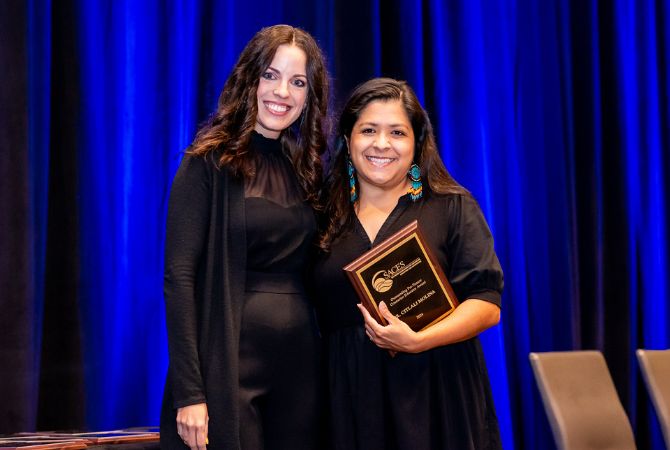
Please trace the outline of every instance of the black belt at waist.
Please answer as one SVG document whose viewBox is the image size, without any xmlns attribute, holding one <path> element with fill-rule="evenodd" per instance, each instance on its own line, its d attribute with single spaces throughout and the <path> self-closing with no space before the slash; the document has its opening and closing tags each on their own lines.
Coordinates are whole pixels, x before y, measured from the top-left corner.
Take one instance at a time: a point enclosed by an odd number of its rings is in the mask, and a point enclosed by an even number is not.
<svg viewBox="0 0 670 450">
<path fill-rule="evenodd" d="M 251 292 L 264 292 L 275 293 L 298 294 L 304 294 L 305 292 L 303 277 L 301 273 L 278 273 L 266 272 L 246 271 L 246 281 L 245 290 Z"/>
</svg>

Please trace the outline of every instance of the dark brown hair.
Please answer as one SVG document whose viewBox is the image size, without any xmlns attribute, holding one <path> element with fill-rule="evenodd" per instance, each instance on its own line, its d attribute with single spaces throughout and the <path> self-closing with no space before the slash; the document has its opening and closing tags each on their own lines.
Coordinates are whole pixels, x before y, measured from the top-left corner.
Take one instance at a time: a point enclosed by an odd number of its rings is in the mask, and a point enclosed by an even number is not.
<svg viewBox="0 0 670 450">
<path fill-rule="evenodd" d="M 322 221 L 323 225 L 319 243 L 322 250 L 328 251 L 333 240 L 344 230 L 348 229 L 352 226 L 355 212 L 349 196 L 349 181 L 347 169 L 347 157 L 349 152 L 346 140 L 351 138 L 352 129 L 363 111 L 372 101 L 400 101 L 411 123 L 415 138 L 414 161 L 420 168 L 424 192 L 440 194 L 468 192 L 452 178 L 446 169 L 440 157 L 436 144 L 432 126 L 427 113 L 423 108 L 413 90 L 406 82 L 388 78 L 375 78 L 364 83 L 355 88 L 346 103 L 340 116 L 335 142 L 334 159 L 323 191 L 325 208 Z"/>
<path fill-rule="evenodd" d="M 286 25 L 277 25 L 261 29 L 246 45 L 225 84 L 219 98 L 217 110 L 213 113 L 206 124 L 200 128 L 189 150 L 190 155 L 214 155 L 218 160 L 219 166 L 228 166 L 236 176 L 253 176 L 253 167 L 246 151 L 257 120 L 258 109 L 256 96 L 260 78 L 270 65 L 279 46 L 284 44 L 296 46 L 304 51 L 307 57 L 306 70 L 308 90 L 305 108 L 293 125 L 281 133 L 282 144 L 289 152 L 300 183 L 305 193 L 306 199 L 316 206 L 322 176 L 321 155 L 326 147 L 324 126 L 327 115 L 329 81 L 323 55 L 313 37 L 304 30 Z"/>
</svg>

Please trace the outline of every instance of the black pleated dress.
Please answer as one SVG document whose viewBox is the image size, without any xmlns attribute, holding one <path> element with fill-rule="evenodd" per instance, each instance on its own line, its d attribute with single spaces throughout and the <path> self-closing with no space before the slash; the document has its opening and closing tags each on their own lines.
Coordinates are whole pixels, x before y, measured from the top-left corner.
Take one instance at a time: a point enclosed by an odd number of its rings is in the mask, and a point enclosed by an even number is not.
<svg viewBox="0 0 670 450">
<path fill-rule="evenodd" d="M 318 419 L 318 339 L 312 306 L 308 301 L 303 284 L 306 260 L 317 227 L 311 206 L 303 201 L 303 196 L 292 166 L 277 140 L 268 139 L 254 132 L 249 149 L 255 164 L 255 175 L 245 181 L 245 200 L 247 255 L 247 269 L 245 303 L 243 308 L 240 341 L 240 436 L 242 449 L 317 449 Z"/>
<path fill-rule="evenodd" d="M 341 268 L 416 218 L 461 302 L 471 297 L 486 300 L 500 306 L 503 278 L 489 229 L 475 200 L 468 194 L 432 195 L 426 192 L 426 197 L 415 202 L 404 196 L 382 226 L 373 244 L 359 222 L 335 240 L 330 253 L 323 256 L 315 265 L 315 278 L 318 289 L 317 308 L 326 341 L 331 431 L 334 448 L 340 450 L 388 450 L 392 449 L 423 450 L 433 449 L 470 450 L 501 449 L 501 442 L 485 362 L 478 337 L 413 355 L 402 353 L 392 358 L 386 350 L 379 349 L 366 336 L 361 315 L 356 306 L 359 300 Z"/>
</svg>

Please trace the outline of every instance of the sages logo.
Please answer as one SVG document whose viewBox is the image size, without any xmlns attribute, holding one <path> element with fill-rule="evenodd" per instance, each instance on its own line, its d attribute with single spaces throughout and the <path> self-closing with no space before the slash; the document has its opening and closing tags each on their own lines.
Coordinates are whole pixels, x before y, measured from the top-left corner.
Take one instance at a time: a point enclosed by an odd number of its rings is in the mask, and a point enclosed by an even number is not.
<svg viewBox="0 0 670 450">
<path fill-rule="evenodd" d="M 387 291 L 391 288 L 393 283 L 392 279 L 383 277 L 384 271 L 379 271 L 373 275 L 372 280 L 372 285 L 374 289 L 378 292 L 382 293 Z"/>
<path fill-rule="evenodd" d="M 404 272 L 405 264 L 403 261 L 401 261 L 390 269 L 386 270 L 379 271 L 374 274 L 371 281 L 373 287 L 377 292 L 382 293 L 386 292 L 392 288 L 393 282 L 393 278 L 398 275 Z"/>
</svg>

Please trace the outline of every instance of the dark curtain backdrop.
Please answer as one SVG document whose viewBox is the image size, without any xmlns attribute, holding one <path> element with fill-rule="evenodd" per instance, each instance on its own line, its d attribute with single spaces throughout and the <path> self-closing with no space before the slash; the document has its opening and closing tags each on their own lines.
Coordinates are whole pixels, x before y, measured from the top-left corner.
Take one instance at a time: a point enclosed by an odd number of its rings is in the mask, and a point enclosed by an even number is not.
<svg viewBox="0 0 670 450">
<path fill-rule="evenodd" d="M 502 323 L 482 336 L 506 449 L 552 449 L 553 441 L 528 362 L 528 351 L 602 349 L 620 395 L 633 424 L 640 448 L 663 449 L 657 424 L 635 361 L 635 348 L 670 348 L 668 212 L 670 208 L 670 5 L 664 0 L 347 0 L 303 1 L 5 0 L 0 2 L 0 411 L 0 432 L 40 429 L 101 429 L 157 423 L 167 360 L 162 291 L 162 253 L 167 195 L 182 152 L 215 105 L 218 93 L 244 44 L 260 27 L 281 22 L 301 26 L 317 37 L 328 59 L 334 87 L 333 111 L 356 84 L 378 74 L 405 79 L 412 84 L 433 120 L 443 158 L 450 172 L 477 197 L 490 223 L 506 277 Z"/>
</svg>

